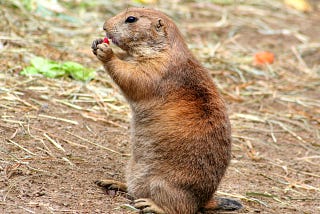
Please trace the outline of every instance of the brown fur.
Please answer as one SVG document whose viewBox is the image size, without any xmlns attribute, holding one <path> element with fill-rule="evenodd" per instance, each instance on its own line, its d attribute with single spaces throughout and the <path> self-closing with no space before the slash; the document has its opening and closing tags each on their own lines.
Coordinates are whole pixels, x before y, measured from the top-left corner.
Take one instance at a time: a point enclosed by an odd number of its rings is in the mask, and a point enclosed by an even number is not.
<svg viewBox="0 0 320 214">
<path fill-rule="evenodd" d="M 173 21 L 162 13 L 154 10 L 141 8 L 131 8 L 104 22 L 104 28 L 108 37 L 128 54 L 122 60 L 114 54 L 111 48 L 105 44 L 100 44 L 102 39 L 94 41 L 93 50 L 115 82 L 120 88 L 130 104 L 133 114 L 131 123 L 132 143 L 132 156 L 127 171 L 128 193 L 136 198 L 146 198 L 150 199 L 167 214 L 194 214 L 207 204 L 211 206 L 216 202 L 210 201 L 219 184 L 225 172 L 231 157 L 231 129 L 224 102 L 206 69 L 196 60 L 187 47 L 181 34 Z M 126 18 L 130 16 L 138 17 L 138 21 L 133 23 L 125 23 Z"/>
</svg>

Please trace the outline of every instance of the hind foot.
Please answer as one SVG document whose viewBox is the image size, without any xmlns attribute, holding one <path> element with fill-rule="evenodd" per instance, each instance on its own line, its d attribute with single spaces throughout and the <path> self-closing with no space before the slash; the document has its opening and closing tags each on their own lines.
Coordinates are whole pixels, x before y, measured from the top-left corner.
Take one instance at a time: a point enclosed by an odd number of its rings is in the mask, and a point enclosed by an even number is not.
<svg viewBox="0 0 320 214">
<path fill-rule="evenodd" d="M 134 207 L 141 210 L 141 213 L 148 213 L 161 214 L 165 214 L 165 212 L 159 207 L 150 199 L 141 198 L 141 199 L 134 200 Z"/>
<path fill-rule="evenodd" d="M 103 180 L 99 180 L 95 181 L 95 184 L 108 190 L 113 190 L 119 192 L 127 193 L 127 185 L 121 182 L 114 180 L 109 179 L 105 179 Z"/>
<path fill-rule="evenodd" d="M 233 199 L 225 198 L 221 198 L 217 197 L 210 200 L 210 201 L 200 210 L 204 212 L 209 211 L 219 210 L 228 211 L 233 211 L 238 210 L 243 208 L 242 204 L 239 202 Z"/>
</svg>

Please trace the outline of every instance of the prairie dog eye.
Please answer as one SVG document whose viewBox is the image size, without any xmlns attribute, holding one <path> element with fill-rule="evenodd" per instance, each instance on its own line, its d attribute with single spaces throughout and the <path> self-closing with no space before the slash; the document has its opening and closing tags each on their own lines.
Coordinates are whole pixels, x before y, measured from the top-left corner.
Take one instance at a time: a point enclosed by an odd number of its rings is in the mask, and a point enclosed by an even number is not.
<svg viewBox="0 0 320 214">
<path fill-rule="evenodd" d="M 137 21 L 138 19 L 137 18 L 133 16 L 129 16 L 125 21 L 125 23 L 133 23 Z"/>
</svg>

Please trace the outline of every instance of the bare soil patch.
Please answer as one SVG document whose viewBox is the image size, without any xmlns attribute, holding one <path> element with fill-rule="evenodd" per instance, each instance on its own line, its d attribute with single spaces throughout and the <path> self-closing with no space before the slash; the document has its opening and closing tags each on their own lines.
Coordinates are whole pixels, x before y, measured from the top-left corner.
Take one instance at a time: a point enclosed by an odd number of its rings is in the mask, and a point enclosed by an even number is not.
<svg viewBox="0 0 320 214">
<path fill-rule="evenodd" d="M 40 14 L 26 10 L 23 5 L 12 2 L 4 2 L 0 10 L 0 206 L 0 213 L 135 213 L 123 205 L 131 202 L 121 195 L 109 195 L 94 184 L 95 180 L 102 178 L 124 179 L 124 170 L 130 150 L 129 129 L 129 108 L 118 90 L 90 51 L 91 40 L 103 36 L 102 25 L 105 19 L 124 9 L 130 4 L 126 1 L 106 2 L 95 1 L 91 4 L 82 4 L 77 1 L 65 1 L 63 5 L 65 9 L 64 16 Z M 204 65 L 210 69 L 211 73 L 228 104 L 233 131 L 233 159 L 217 195 L 236 198 L 244 204 L 244 209 L 233 213 L 320 213 L 320 24 L 320 7 L 318 1 L 313 1 L 314 12 L 302 13 L 286 6 L 280 1 L 252 1 L 222 5 L 211 3 L 198 3 L 179 1 L 171 4 L 161 3 L 154 6 L 170 15 L 178 24 L 193 52 Z M 68 78 L 50 79 L 40 76 L 25 77 L 18 74 L 35 55 L 58 61 L 74 61 L 97 70 L 97 75 L 92 81 L 85 83 Z M 255 66 L 252 59 L 255 52 L 269 50 L 277 56 L 273 65 Z"/>
</svg>

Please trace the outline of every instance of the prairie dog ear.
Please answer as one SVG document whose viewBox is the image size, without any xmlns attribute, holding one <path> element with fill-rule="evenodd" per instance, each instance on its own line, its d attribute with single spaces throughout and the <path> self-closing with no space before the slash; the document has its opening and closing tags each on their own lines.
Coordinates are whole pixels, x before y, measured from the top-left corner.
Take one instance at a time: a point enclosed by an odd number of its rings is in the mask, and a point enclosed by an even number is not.
<svg viewBox="0 0 320 214">
<path fill-rule="evenodd" d="M 158 31 L 159 33 L 159 31 L 163 31 L 164 27 L 164 23 L 163 19 L 159 18 L 157 21 L 155 27 L 157 32 Z"/>
</svg>

